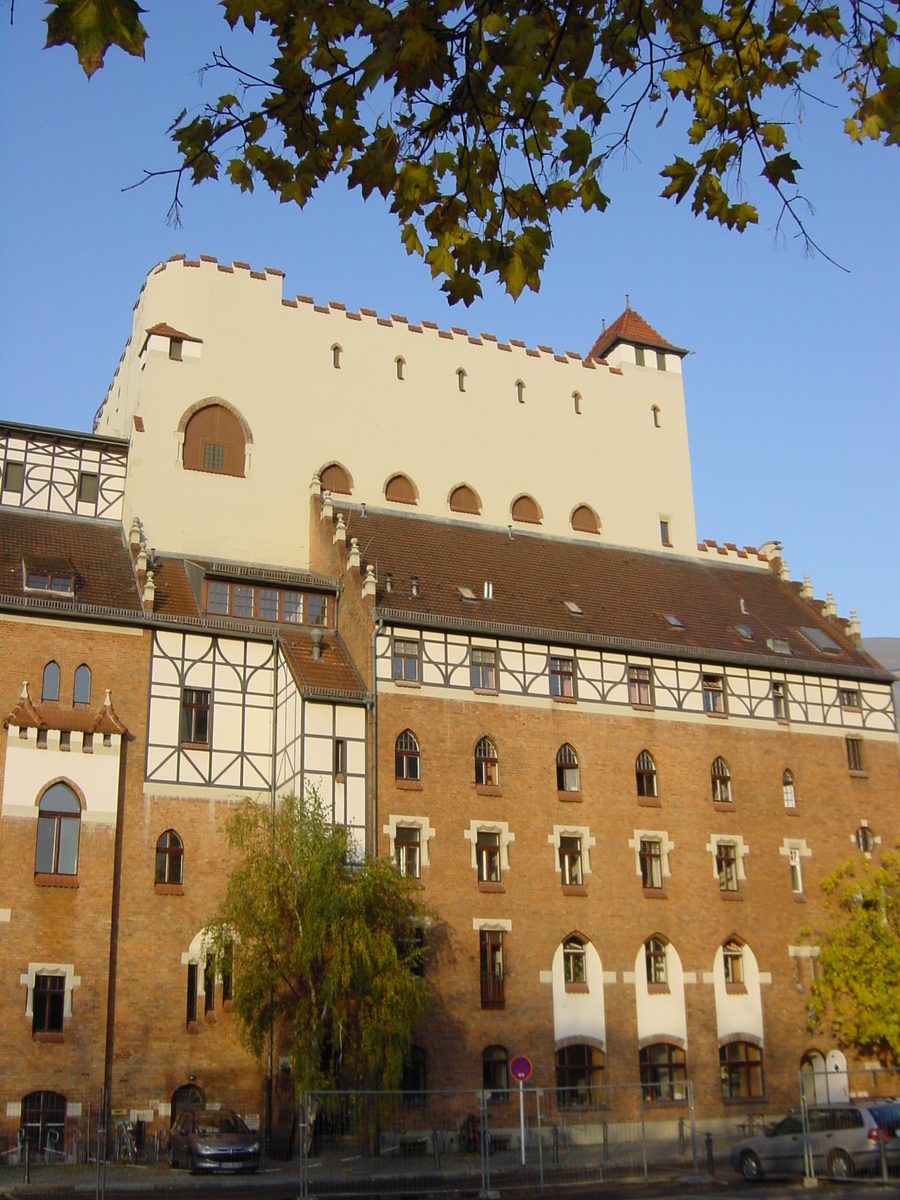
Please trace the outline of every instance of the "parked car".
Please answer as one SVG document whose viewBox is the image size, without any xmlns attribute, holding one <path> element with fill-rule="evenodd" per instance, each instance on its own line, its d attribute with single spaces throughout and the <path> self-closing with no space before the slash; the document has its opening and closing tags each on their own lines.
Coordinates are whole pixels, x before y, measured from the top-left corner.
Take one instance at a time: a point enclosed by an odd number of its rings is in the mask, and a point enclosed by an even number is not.
<svg viewBox="0 0 900 1200">
<path fill-rule="evenodd" d="M 875 1174 L 881 1171 L 881 1142 L 884 1142 L 889 1171 L 893 1174 L 900 1168 L 900 1103 L 889 1101 L 874 1101 L 865 1103 L 824 1105 L 809 1107 L 809 1140 L 816 1174 L 845 1178 L 858 1174 Z M 731 1149 L 731 1165 L 749 1181 L 762 1179 L 766 1174 L 805 1174 L 804 1152 L 805 1142 L 802 1115 L 796 1112 L 788 1115 L 764 1135 L 741 1141 Z"/>
<path fill-rule="evenodd" d="M 238 1115 L 230 1109 L 183 1109 L 178 1115 L 169 1134 L 169 1163 L 172 1168 L 185 1166 L 194 1171 L 208 1170 L 257 1171 L 260 1159 L 260 1136 L 250 1131 Z"/>
</svg>

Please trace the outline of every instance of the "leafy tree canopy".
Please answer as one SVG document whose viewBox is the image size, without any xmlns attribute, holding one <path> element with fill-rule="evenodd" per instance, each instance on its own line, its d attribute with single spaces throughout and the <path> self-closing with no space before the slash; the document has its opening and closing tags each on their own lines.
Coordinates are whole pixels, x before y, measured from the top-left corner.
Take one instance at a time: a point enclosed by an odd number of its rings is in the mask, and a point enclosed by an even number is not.
<svg viewBox="0 0 900 1200">
<path fill-rule="evenodd" d="M 271 1019 L 279 1054 L 289 1042 L 297 1088 L 397 1088 L 413 1025 L 424 1012 L 428 996 L 420 969 L 425 951 L 416 945 L 415 925 L 425 919 L 406 879 L 401 877 L 390 860 L 369 858 L 354 863 L 352 839 L 344 827 L 331 825 L 314 790 L 309 790 L 305 799 L 285 798 L 274 812 L 247 799 L 229 821 L 228 842 L 242 859 L 229 878 L 224 902 L 206 928 L 219 962 L 234 956 L 233 1006 L 247 1046 L 261 1061 L 266 1051 Z"/>
<path fill-rule="evenodd" d="M 810 247 L 789 133 L 819 68 L 836 72 L 847 94 L 845 128 L 851 139 L 900 143 L 899 0 L 557 0 L 221 0 L 228 25 L 268 26 L 278 51 L 263 78 L 244 73 L 220 51 L 212 60 L 233 85 L 199 115 L 182 112 L 170 129 L 185 173 L 196 183 L 225 174 L 244 191 L 264 183 L 282 199 L 302 206 L 329 175 L 343 173 L 366 197 L 378 191 L 397 214 L 407 252 L 424 256 L 451 301 L 470 302 L 481 293 L 481 277 L 496 274 L 511 295 L 539 287 L 555 214 L 574 206 L 604 211 L 609 201 L 601 186 L 603 166 L 628 144 L 635 119 L 648 106 L 661 126 L 670 110 L 685 127 L 685 148 L 662 171 L 665 198 L 690 201 L 694 213 L 741 231 L 759 219 L 744 178 L 757 170 L 780 200 L 780 221 L 789 218 Z M 145 34 L 136 0 L 51 0 L 47 45 L 73 44 L 88 76 L 100 66 L 110 44 L 143 56 Z"/>
<path fill-rule="evenodd" d="M 900 1065 L 900 871 L 900 850 L 887 854 L 878 868 L 865 861 L 860 869 L 851 862 L 837 869 L 822 883 L 837 921 L 827 936 L 818 961 L 822 973 L 813 988 L 814 1008 L 830 1023 L 844 1045 L 852 1045 L 862 1051 L 874 1053 L 890 1065 Z"/>
</svg>

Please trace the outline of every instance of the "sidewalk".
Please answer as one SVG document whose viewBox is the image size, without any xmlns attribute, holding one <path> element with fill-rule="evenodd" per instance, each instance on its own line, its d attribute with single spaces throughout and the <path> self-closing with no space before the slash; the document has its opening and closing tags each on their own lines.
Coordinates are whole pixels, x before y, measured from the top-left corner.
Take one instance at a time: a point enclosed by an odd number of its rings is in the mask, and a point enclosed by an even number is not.
<svg viewBox="0 0 900 1200">
<path fill-rule="evenodd" d="M 264 1189 L 273 1184 L 299 1184 L 300 1162 L 296 1161 L 267 1164 L 255 1174 L 235 1174 L 220 1172 L 206 1174 L 193 1174 L 185 1170 L 173 1170 L 165 1163 L 130 1166 L 112 1163 L 106 1165 L 106 1192 L 132 1191 L 140 1193 L 167 1193 L 192 1189 L 202 1190 L 214 1186 L 218 1192 L 233 1188 L 248 1190 Z M 0 1166 L 0 1200 L 6 1197 L 72 1193 L 94 1195 L 97 1182 L 97 1164 L 86 1166 L 49 1166 L 33 1164 L 30 1173 L 30 1184 L 24 1184 L 24 1166 Z"/>
</svg>

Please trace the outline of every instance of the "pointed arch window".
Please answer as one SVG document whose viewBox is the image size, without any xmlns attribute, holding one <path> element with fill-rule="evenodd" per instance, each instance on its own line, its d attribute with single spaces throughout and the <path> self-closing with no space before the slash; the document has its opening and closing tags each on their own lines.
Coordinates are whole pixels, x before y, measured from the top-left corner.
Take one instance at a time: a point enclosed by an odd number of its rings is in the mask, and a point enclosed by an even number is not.
<svg viewBox="0 0 900 1200">
<path fill-rule="evenodd" d="M 36 876 L 77 876 L 80 834 L 81 806 L 78 796 L 65 782 L 57 782 L 47 788 L 40 800 L 39 807 L 34 871 Z"/>
<path fill-rule="evenodd" d="M 540 524 L 542 520 L 542 511 L 535 499 L 529 495 L 523 494 L 515 499 L 511 508 L 511 513 L 513 520 L 524 523 Z"/>
<path fill-rule="evenodd" d="M 238 416 L 223 405 L 212 403 L 202 407 L 192 415 L 185 426 L 182 459 L 184 469 L 240 477 L 244 476 L 246 442 L 246 432 Z"/>
<path fill-rule="evenodd" d="M 713 802 L 719 804 L 731 804 L 733 800 L 731 773 L 727 763 L 722 757 L 717 757 L 713 762 L 711 768 L 711 779 Z"/>
<path fill-rule="evenodd" d="M 581 938 L 572 936 L 566 939 L 563 945 L 564 980 L 567 985 L 574 984 L 587 984 L 585 946 Z"/>
<path fill-rule="evenodd" d="M 397 737 L 395 745 L 395 778 L 399 780 L 420 781 L 420 754 L 418 741 L 411 731 L 406 729 Z"/>
<path fill-rule="evenodd" d="M 333 366 L 334 369 L 340 369 L 341 365 L 342 347 L 336 343 L 331 346 Z"/>
<path fill-rule="evenodd" d="M 558 750 L 556 758 L 557 788 L 558 792 L 575 793 L 580 792 L 580 772 L 577 754 L 572 746 L 568 743 L 564 743 Z"/>
<path fill-rule="evenodd" d="M 346 469 L 340 463 L 332 462 L 322 469 L 319 474 L 322 490 L 331 492 L 333 494 L 350 495 L 352 491 L 352 481 Z"/>
<path fill-rule="evenodd" d="M 725 982 L 729 985 L 741 985 L 745 983 L 744 977 L 743 946 L 735 939 L 731 939 L 723 944 L 723 962 Z"/>
<path fill-rule="evenodd" d="M 482 510 L 481 502 L 475 491 L 467 485 L 463 484 L 455 488 L 450 494 L 449 505 L 451 511 L 473 515 L 480 515 Z"/>
<path fill-rule="evenodd" d="M 75 670 L 73 689 L 73 705 L 89 705 L 91 692 L 91 672 L 89 668 L 86 664 L 82 664 Z"/>
<path fill-rule="evenodd" d="M 59 701 L 60 679 L 60 669 L 57 663 L 52 660 L 45 665 L 42 681 L 42 702 Z"/>
<path fill-rule="evenodd" d="M 397 356 L 395 359 L 396 375 L 397 379 L 402 381 L 404 379 L 405 359 L 401 356 Z"/>
<path fill-rule="evenodd" d="M 645 942 L 644 950 L 645 954 L 646 977 L 648 984 L 668 985 L 667 973 L 667 944 L 661 937 L 652 937 Z"/>
<path fill-rule="evenodd" d="M 794 783 L 794 779 L 790 769 L 784 769 L 782 780 L 784 807 L 792 810 L 796 808 L 796 800 Z"/>
<path fill-rule="evenodd" d="M 866 824 L 860 826 L 857 830 L 855 836 L 856 843 L 860 851 L 867 855 L 871 855 L 875 846 L 875 837 L 870 828 Z"/>
<path fill-rule="evenodd" d="M 525 383 L 520 379 L 516 381 L 517 400 L 520 404 L 524 404 Z"/>
<path fill-rule="evenodd" d="M 499 766 L 496 748 L 489 738 L 483 737 L 478 743 L 475 750 L 475 779 L 477 785 L 488 787 L 499 787 Z"/>
<path fill-rule="evenodd" d="M 571 518 L 571 526 L 575 531 L 596 534 L 601 532 L 599 516 L 589 505 L 581 504 L 573 512 Z"/>
<path fill-rule="evenodd" d="M 635 767 L 637 796 L 648 798 L 658 798 L 658 784 L 656 764 L 652 756 L 645 749 L 637 756 Z"/>
<path fill-rule="evenodd" d="M 459 391 L 464 393 L 466 390 L 466 380 L 467 376 L 466 371 L 462 368 L 458 368 L 456 374 Z"/>
<path fill-rule="evenodd" d="M 572 392 L 572 397 L 574 404 L 574 410 L 576 415 L 581 415 L 581 411 L 582 395 L 577 391 Z"/>
<path fill-rule="evenodd" d="M 179 835 L 174 830 L 168 829 L 158 839 L 156 846 L 154 881 L 158 885 L 183 885 L 183 858 L 184 852 L 183 843 Z"/>
<path fill-rule="evenodd" d="M 410 478 L 399 472 L 390 478 L 385 487 L 385 498 L 390 501 L 413 505 L 417 505 L 418 491 Z"/>
</svg>

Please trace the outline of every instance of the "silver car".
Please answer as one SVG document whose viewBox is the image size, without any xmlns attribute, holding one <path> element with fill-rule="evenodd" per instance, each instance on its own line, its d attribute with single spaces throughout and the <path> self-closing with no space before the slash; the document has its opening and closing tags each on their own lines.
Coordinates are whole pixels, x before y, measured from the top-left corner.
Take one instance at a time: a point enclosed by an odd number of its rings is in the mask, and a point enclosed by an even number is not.
<svg viewBox="0 0 900 1200">
<path fill-rule="evenodd" d="M 172 1167 L 186 1166 L 193 1170 L 257 1171 L 260 1159 L 260 1135 L 251 1132 L 238 1115 L 229 1109 L 184 1109 L 178 1115 L 169 1134 L 169 1162 Z"/>
<path fill-rule="evenodd" d="M 809 1142 L 816 1174 L 842 1178 L 858 1175 L 881 1173 L 881 1146 L 883 1142 L 889 1172 L 894 1175 L 900 1165 L 900 1103 L 894 1101 L 814 1106 L 809 1108 Z M 801 1175 L 805 1173 L 805 1142 L 802 1115 L 798 1112 L 790 1114 L 762 1136 L 744 1140 L 731 1148 L 731 1165 L 749 1181 L 762 1179 L 766 1174 Z"/>
</svg>

